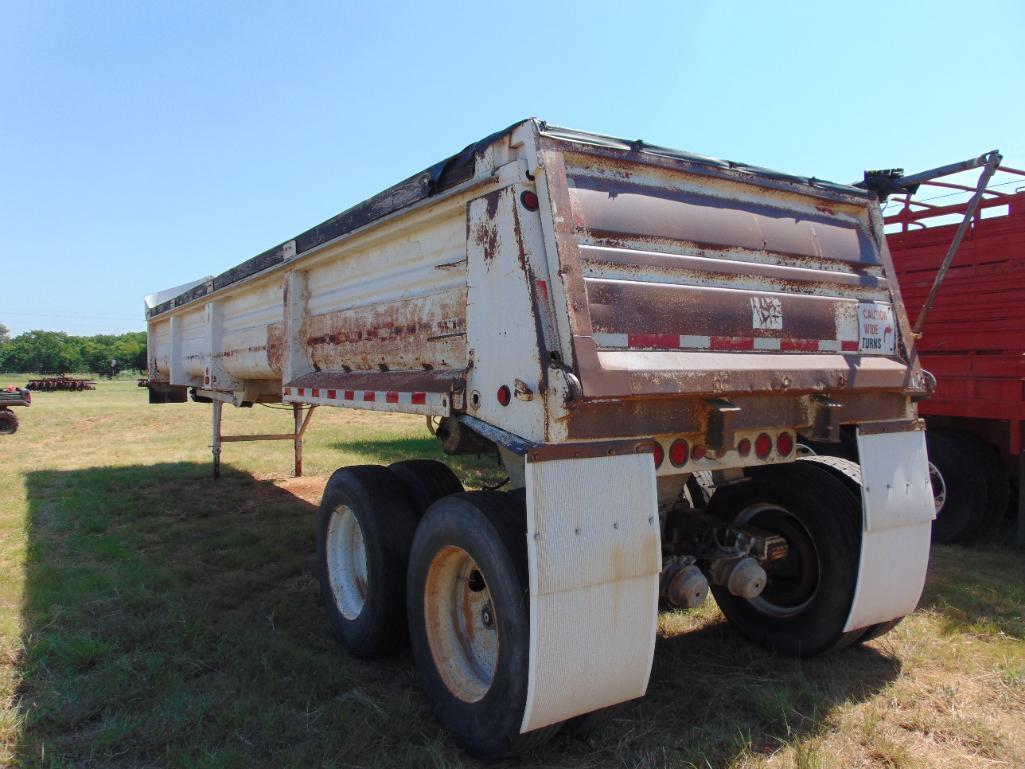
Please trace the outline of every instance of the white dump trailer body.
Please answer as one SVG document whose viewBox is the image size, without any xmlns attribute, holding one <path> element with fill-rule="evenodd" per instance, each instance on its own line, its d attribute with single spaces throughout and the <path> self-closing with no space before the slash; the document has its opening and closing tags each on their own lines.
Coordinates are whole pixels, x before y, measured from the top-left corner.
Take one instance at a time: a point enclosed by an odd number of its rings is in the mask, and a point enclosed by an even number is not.
<svg viewBox="0 0 1025 769">
<path fill-rule="evenodd" d="M 464 496 L 441 496 L 412 525 L 402 558 L 426 598 L 410 592 L 412 640 L 440 717 L 470 748 L 486 756 L 513 752 L 545 726 L 643 694 L 650 673 L 659 596 L 688 602 L 710 583 L 727 616 L 752 640 L 788 653 L 814 653 L 881 632 L 915 606 L 923 584 L 933 509 L 916 400 L 928 394 L 885 243 L 876 198 L 863 190 L 552 126 L 530 119 L 503 130 L 373 198 L 226 272 L 150 299 L 148 308 L 150 377 L 153 400 L 183 400 L 186 390 L 215 403 L 279 402 L 423 414 L 442 419 L 438 434 L 448 452 L 495 450 L 510 471 L 523 528 L 511 558 L 524 558 L 529 602 L 494 617 L 500 598 L 478 558 L 449 598 L 489 619 L 478 629 L 432 621 L 432 586 L 445 583 L 450 555 L 485 545 L 446 545 L 418 567 L 430 542 L 444 542 L 442 518 L 466 514 Z M 334 627 L 354 654 L 380 651 L 354 630 L 371 612 L 375 566 L 353 571 L 353 563 L 375 564 L 372 513 L 351 489 L 379 482 L 351 475 L 345 504 L 326 492 L 321 543 L 325 597 L 338 599 Z M 855 431 L 865 468 L 797 458 L 797 441 L 834 439 L 841 430 Z M 850 530 L 835 533 L 821 497 L 837 494 L 856 508 Z M 507 724 L 482 735 L 480 711 L 496 698 L 516 716 L 515 735 Z M 485 520 L 509 501 L 467 495 Z M 415 508 L 426 486 L 400 467 Z M 460 594 L 476 573 L 486 587 Z M 358 555 L 339 559 L 340 541 Z M 507 650 L 525 643 L 522 661 Z"/>
</svg>

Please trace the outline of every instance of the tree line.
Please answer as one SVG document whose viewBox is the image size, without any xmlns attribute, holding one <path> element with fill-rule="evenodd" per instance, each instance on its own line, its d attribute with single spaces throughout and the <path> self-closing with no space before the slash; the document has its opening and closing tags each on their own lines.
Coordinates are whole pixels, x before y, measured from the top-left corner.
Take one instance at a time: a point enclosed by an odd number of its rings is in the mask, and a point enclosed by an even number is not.
<svg viewBox="0 0 1025 769">
<path fill-rule="evenodd" d="M 146 332 L 130 332 L 118 335 L 104 334 L 89 336 L 73 336 L 63 332 L 33 330 L 11 337 L 6 326 L 0 323 L 0 371 L 7 373 L 16 372 L 35 372 L 51 374 L 78 373 L 96 373 L 113 374 L 125 370 L 143 370 L 147 369 Z"/>
</svg>

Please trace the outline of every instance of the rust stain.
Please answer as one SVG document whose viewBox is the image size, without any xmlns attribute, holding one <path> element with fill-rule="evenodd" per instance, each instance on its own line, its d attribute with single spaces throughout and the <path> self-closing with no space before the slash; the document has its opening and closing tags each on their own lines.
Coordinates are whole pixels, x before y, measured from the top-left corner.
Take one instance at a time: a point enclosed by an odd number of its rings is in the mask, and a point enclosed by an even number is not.
<svg viewBox="0 0 1025 769">
<path fill-rule="evenodd" d="M 466 288 L 457 288 L 444 293 L 411 299 L 384 302 L 364 307 L 312 316 L 305 319 L 301 331 L 301 337 L 308 346 L 311 361 L 316 369 L 335 370 L 427 369 L 459 364 L 466 359 L 465 325 L 466 309 Z"/>
<path fill-rule="evenodd" d="M 496 217 L 500 198 L 506 190 L 498 190 L 485 195 L 487 217 L 493 221 Z"/>
<path fill-rule="evenodd" d="M 474 232 L 472 236 L 474 243 L 481 248 L 486 266 L 490 266 L 498 252 L 499 242 L 497 226 L 494 220 L 487 220 L 476 224 L 474 228 Z"/>
<path fill-rule="evenodd" d="M 481 248 L 486 266 L 490 266 L 497 254 L 500 246 L 497 222 L 497 216 L 500 199 L 507 190 L 498 190 L 484 195 L 485 207 L 485 216 L 483 220 L 476 222 L 473 226 L 473 232 L 469 233 L 469 237 L 475 244 Z"/>
<path fill-rule="evenodd" d="M 283 350 L 284 344 L 283 323 L 273 323 L 267 325 L 266 332 L 267 343 L 266 346 L 266 352 L 268 364 L 271 370 L 280 374 L 283 368 Z"/>
</svg>

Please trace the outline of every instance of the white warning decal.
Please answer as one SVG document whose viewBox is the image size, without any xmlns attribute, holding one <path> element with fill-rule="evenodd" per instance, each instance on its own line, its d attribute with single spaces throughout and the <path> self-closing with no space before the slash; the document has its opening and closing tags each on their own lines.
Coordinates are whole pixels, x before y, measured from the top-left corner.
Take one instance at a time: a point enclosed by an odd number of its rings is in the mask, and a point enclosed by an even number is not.
<svg viewBox="0 0 1025 769">
<path fill-rule="evenodd" d="M 858 306 L 859 334 L 859 351 L 863 353 L 870 353 L 886 355 L 895 355 L 896 328 L 892 306 L 884 303 L 862 302 Z"/>
<path fill-rule="evenodd" d="M 783 321 L 781 299 L 773 297 L 751 297 L 752 317 L 752 328 L 757 329 L 783 329 Z"/>
</svg>

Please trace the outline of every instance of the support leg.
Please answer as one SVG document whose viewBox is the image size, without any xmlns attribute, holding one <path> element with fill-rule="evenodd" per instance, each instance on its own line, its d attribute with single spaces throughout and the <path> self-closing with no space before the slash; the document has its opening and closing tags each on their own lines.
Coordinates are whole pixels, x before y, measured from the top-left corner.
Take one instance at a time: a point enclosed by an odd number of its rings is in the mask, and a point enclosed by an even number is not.
<svg viewBox="0 0 1025 769">
<path fill-rule="evenodd" d="M 214 399 L 212 403 L 212 440 L 213 476 L 216 479 L 220 477 L 221 432 L 221 420 L 223 403 L 219 400 Z"/>
<path fill-rule="evenodd" d="M 312 417 L 313 413 L 317 407 L 316 405 L 309 405 L 304 419 L 302 415 L 302 406 L 299 404 L 293 404 L 293 409 L 295 424 L 295 431 L 294 435 L 295 447 L 295 477 L 301 477 L 302 473 L 302 455 L 303 439 Z"/>
<path fill-rule="evenodd" d="M 294 428 L 294 476 L 298 478 L 302 476 L 302 456 L 303 434 L 303 416 L 301 404 L 293 404 Z"/>
</svg>

